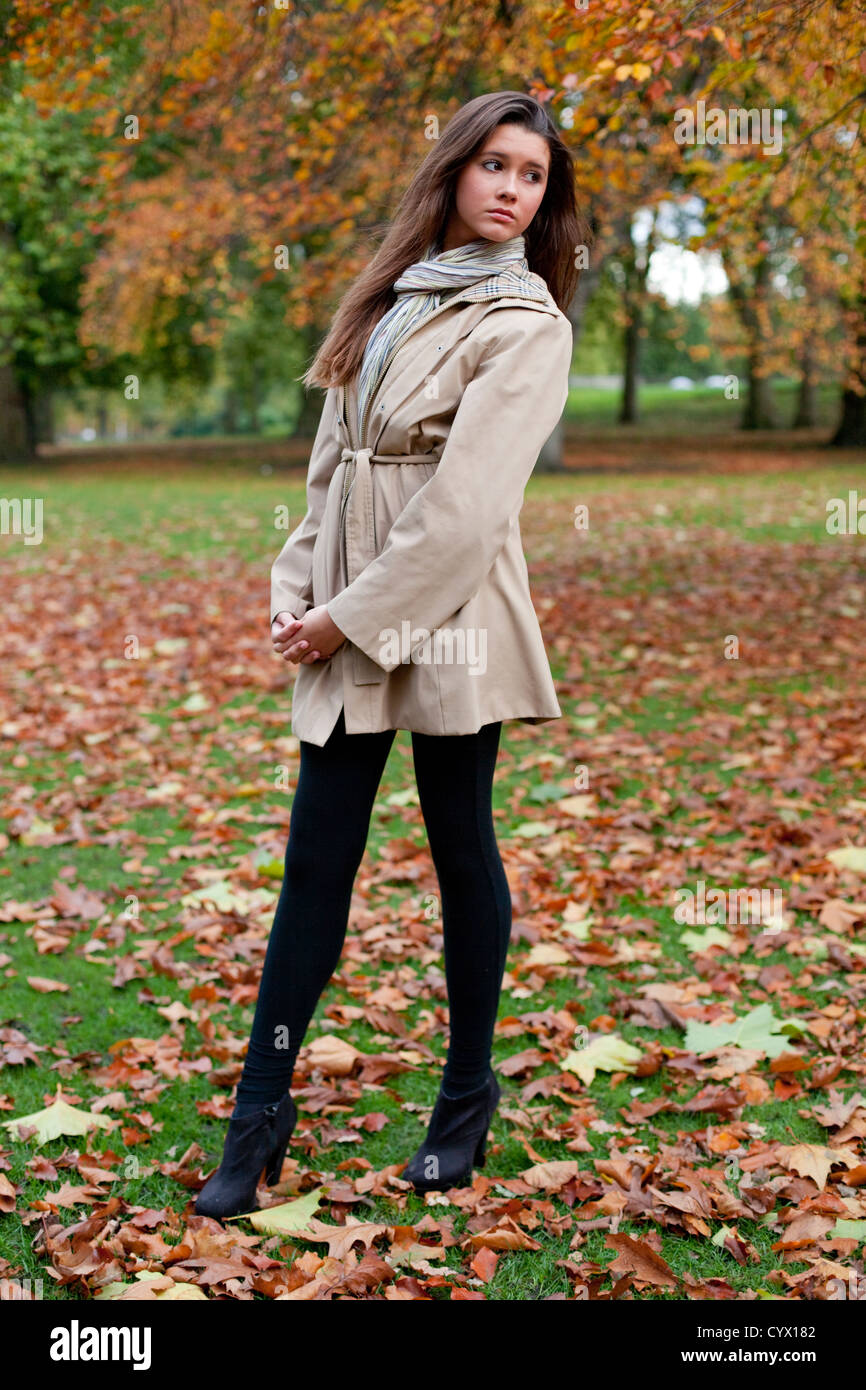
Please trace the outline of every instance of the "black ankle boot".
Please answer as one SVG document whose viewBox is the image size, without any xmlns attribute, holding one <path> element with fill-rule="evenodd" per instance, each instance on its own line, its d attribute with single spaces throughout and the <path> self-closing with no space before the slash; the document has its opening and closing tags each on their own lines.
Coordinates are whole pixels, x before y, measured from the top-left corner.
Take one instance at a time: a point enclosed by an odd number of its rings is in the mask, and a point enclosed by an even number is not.
<svg viewBox="0 0 866 1390">
<path fill-rule="evenodd" d="M 258 1181 L 264 1167 L 267 1184 L 272 1185 L 278 1181 L 288 1143 L 297 1121 L 297 1109 L 288 1091 L 279 1102 L 275 1102 L 250 1115 L 230 1118 L 220 1166 L 210 1177 L 199 1193 L 195 1205 L 195 1213 L 219 1219 L 254 1210 Z"/>
<path fill-rule="evenodd" d="M 431 1118 L 426 1138 L 400 1176 L 411 1183 L 418 1193 L 471 1184 L 473 1165 L 483 1167 L 485 1161 L 487 1133 L 501 1093 L 497 1079 L 491 1069 L 483 1087 L 464 1097 L 449 1099 L 440 1090 Z"/>
</svg>

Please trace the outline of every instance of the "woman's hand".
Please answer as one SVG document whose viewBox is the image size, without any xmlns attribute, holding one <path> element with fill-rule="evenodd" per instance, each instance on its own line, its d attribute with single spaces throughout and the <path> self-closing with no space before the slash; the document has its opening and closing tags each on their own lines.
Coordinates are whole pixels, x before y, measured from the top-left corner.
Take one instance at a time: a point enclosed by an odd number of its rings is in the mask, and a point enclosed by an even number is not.
<svg viewBox="0 0 866 1390">
<path fill-rule="evenodd" d="M 308 610 L 302 620 L 297 620 L 287 611 L 278 612 L 272 623 L 272 641 L 275 650 L 287 660 L 309 664 L 321 659 L 328 660 L 345 640 L 345 636 L 329 616 L 326 605 L 320 605 Z"/>
</svg>

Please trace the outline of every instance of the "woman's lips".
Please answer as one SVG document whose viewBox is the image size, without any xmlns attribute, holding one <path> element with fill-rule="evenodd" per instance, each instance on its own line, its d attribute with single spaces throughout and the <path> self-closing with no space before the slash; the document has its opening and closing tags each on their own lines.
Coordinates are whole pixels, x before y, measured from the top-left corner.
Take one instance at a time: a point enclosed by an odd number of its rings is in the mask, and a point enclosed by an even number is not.
<svg viewBox="0 0 866 1390">
<path fill-rule="evenodd" d="M 514 222 L 514 216 L 499 210 L 491 210 L 488 215 L 504 222 Z"/>
</svg>

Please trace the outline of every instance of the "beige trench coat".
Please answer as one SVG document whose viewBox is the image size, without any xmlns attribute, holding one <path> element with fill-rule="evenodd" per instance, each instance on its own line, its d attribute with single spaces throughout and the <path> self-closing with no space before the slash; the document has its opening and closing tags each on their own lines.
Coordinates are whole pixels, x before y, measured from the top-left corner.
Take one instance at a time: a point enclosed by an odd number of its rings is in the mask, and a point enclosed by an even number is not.
<svg viewBox="0 0 866 1390">
<path fill-rule="evenodd" d="M 296 666 L 291 731 L 300 739 L 323 746 L 343 709 L 347 733 L 405 729 L 431 734 L 470 734 L 488 722 L 510 719 L 536 724 L 562 716 L 530 592 L 518 520 L 526 482 L 566 403 L 573 339 L 569 320 L 558 308 L 542 278 L 524 268 L 495 275 L 448 298 L 398 346 L 365 413 L 362 442 L 356 436 L 357 380 L 328 389 L 308 468 L 306 516 L 286 541 L 271 570 L 271 618 L 284 609 L 300 619 L 308 608 L 323 604 L 347 639 L 329 659 Z"/>
</svg>

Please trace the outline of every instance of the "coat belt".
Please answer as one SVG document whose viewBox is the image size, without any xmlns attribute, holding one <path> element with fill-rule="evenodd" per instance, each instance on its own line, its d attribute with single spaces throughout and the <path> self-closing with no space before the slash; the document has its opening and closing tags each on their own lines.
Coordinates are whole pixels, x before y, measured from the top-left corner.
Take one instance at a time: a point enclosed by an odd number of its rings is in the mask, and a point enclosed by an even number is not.
<svg viewBox="0 0 866 1390">
<path fill-rule="evenodd" d="M 368 447 L 354 449 L 344 446 L 340 455 L 344 470 L 341 506 L 341 533 L 345 550 L 347 582 L 351 583 L 378 554 L 371 464 L 412 464 L 437 463 L 440 456 L 435 453 L 420 455 L 390 455 L 378 454 Z M 360 648 L 354 647 L 354 684 L 378 684 L 384 681 L 386 673 Z"/>
</svg>

